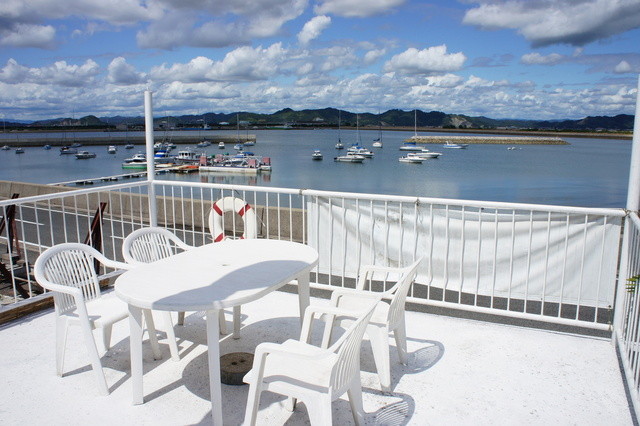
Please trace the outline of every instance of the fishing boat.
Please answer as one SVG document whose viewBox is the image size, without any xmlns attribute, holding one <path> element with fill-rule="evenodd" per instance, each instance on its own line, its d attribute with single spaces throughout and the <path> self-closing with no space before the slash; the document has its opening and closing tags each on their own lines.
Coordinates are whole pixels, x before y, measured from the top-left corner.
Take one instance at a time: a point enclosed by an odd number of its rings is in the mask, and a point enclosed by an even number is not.
<svg viewBox="0 0 640 426">
<path fill-rule="evenodd" d="M 74 148 L 68 146 L 64 146 L 60 148 L 60 155 L 68 155 L 77 154 L 78 150 Z"/>
<path fill-rule="evenodd" d="M 116 146 L 112 145 L 110 145 L 107 150 L 109 154 L 116 154 L 117 150 Z"/>
<path fill-rule="evenodd" d="M 336 162 L 357 163 L 362 163 L 365 159 L 366 158 L 362 156 L 353 154 L 355 155 L 350 155 L 338 156 L 334 158 L 335 163 Z"/>
<path fill-rule="evenodd" d="M 80 151 L 75 154 L 75 155 L 77 159 L 87 159 L 94 158 L 96 157 L 96 153 L 87 151 Z"/>
<path fill-rule="evenodd" d="M 400 162 L 417 164 L 421 164 L 425 159 L 420 157 L 408 155 L 407 156 L 401 157 L 399 159 Z"/>
<path fill-rule="evenodd" d="M 312 154 L 312 159 L 318 161 L 323 159 L 323 156 L 320 150 L 314 150 L 314 151 Z"/>
<path fill-rule="evenodd" d="M 23 148 L 19 147 L 17 149 L 16 147 L 15 153 L 18 154 L 23 154 L 25 152 Z"/>
<path fill-rule="evenodd" d="M 468 144 L 463 144 L 453 143 L 449 141 L 445 141 L 447 142 L 443 145 L 444 148 L 457 149 L 466 149 L 468 146 Z"/>
</svg>

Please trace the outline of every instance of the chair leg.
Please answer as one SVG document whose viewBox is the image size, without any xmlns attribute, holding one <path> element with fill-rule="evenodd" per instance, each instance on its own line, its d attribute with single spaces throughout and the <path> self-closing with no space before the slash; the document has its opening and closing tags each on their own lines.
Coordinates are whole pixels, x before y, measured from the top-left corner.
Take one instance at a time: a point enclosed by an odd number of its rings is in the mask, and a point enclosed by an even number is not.
<svg viewBox="0 0 640 426">
<path fill-rule="evenodd" d="M 186 312 L 178 312 L 178 316 L 177 325 L 184 325 L 185 313 Z"/>
<path fill-rule="evenodd" d="M 109 390 L 107 386 L 106 381 L 102 367 L 100 358 L 92 331 L 91 327 L 87 324 L 82 324 L 81 327 L 88 353 L 90 361 L 98 383 L 99 392 L 103 395 L 109 395 Z"/>
<path fill-rule="evenodd" d="M 362 389 L 360 379 L 360 374 L 354 375 L 354 377 L 347 392 L 354 419 L 356 425 L 363 425 L 365 413 L 364 412 L 362 396 Z"/>
<path fill-rule="evenodd" d="M 382 391 L 387 393 L 391 390 L 390 367 L 389 347 L 388 336 L 388 331 L 386 327 L 378 327 L 370 325 L 367 329 L 367 333 L 369 337 Z"/>
<path fill-rule="evenodd" d="M 406 365 L 408 356 L 407 355 L 406 329 L 404 320 L 402 320 L 400 324 L 393 330 L 394 337 L 395 339 L 399 357 L 401 364 Z"/>
<path fill-rule="evenodd" d="M 143 311 L 145 321 L 147 325 L 147 328 L 152 349 L 154 355 L 154 359 L 158 360 L 162 358 L 158 343 L 153 317 L 151 311 L 145 308 Z"/>
<path fill-rule="evenodd" d="M 63 317 L 58 317 L 56 321 L 56 371 L 58 376 L 62 376 L 63 372 L 64 360 L 66 344 L 67 339 L 68 323 L 67 319 Z"/>
<path fill-rule="evenodd" d="M 102 327 L 102 339 L 103 349 L 106 353 L 110 348 L 110 344 L 112 332 L 112 324 Z"/>
<path fill-rule="evenodd" d="M 243 425 L 248 426 L 254 426 L 256 423 L 257 415 L 259 407 L 259 402 L 261 394 L 261 383 L 257 383 L 253 382 L 255 383 L 250 383 L 247 399 L 247 403 L 245 411 L 245 416 L 244 420 Z"/>
<path fill-rule="evenodd" d="M 332 410 L 331 401 L 327 394 L 323 394 L 311 399 L 307 399 L 303 400 L 308 412 L 311 425 L 332 425 Z"/>
<path fill-rule="evenodd" d="M 297 402 L 297 399 L 293 397 L 288 397 L 284 405 L 286 410 L 290 412 L 296 411 L 295 410 Z"/>
<path fill-rule="evenodd" d="M 223 309 L 218 310 L 219 320 L 219 328 L 220 334 L 224 335 L 228 334 L 227 326 L 225 317 L 225 313 Z"/>
<path fill-rule="evenodd" d="M 232 335 L 234 339 L 239 339 L 240 337 L 241 319 L 241 305 L 238 305 L 233 307 L 233 335 Z"/>
<path fill-rule="evenodd" d="M 172 320 L 171 312 L 165 311 L 163 314 L 166 330 L 167 338 L 167 342 L 169 346 L 172 359 L 175 361 L 180 361 L 179 351 L 176 338 Z"/>
</svg>

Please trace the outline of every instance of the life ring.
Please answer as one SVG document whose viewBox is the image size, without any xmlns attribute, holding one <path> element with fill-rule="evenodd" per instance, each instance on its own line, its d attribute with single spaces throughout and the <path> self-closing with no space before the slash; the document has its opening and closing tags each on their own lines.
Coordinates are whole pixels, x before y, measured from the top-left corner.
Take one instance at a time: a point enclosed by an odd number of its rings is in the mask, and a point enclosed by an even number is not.
<svg viewBox="0 0 640 426">
<path fill-rule="evenodd" d="M 233 197 L 224 197 L 213 203 L 209 216 L 209 228 L 215 242 L 219 242 L 225 239 L 223 220 L 223 216 L 225 212 L 235 212 L 243 219 L 244 227 L 244 232 L 241 238 L 257 238 L 257 230 L 255 210 L 250 205 L 241 199 Z"/>
</svg>

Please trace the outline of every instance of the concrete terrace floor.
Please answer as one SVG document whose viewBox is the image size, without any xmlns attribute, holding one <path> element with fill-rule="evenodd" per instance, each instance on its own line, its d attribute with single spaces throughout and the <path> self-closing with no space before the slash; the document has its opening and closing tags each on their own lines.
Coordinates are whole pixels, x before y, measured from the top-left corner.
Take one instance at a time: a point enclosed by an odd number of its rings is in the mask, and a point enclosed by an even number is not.
<svg viewBox="0 0 640 426">
<path fill-rule="evenodd" d="M 609 340 L 407 311 L 409 361 L 407 366 L 399 365 L 395 346 L 391 355 L 393 392 L 381 394 L 369 344 L 363 344 L 361 368 L 366 424 L 395 425 L 511 425 L 535 424 L 625 425 L 633 424 L 614 348 Z M 145 404 L 133 407 L 129 369 L 128 321 L 115 325 L 111 350 L 101 357 L 111 395 L 99 397 L 94 376 L 89 366 L 79 329 L 70 328 L 64 378 L 55 375 L 54 317 L 51 309 L 0 328 L 0 401 L 0 420 L 2 424 L 107 425 L 191 425 L 211 423 L 205 329 L 202 313 L 188 313 L 184 327 L 176 326 L 181 356 L 179 363 L 170 359 L 168 346 L 161 340 L 163 359 L 154 361 L 146 339 L 143 347 L 145 375 L 144 380 Z M 242 306 L 243 324 L 241 340 L 222 337 L 220 353 L 251 352 L 262 341 L 280 342 L 298 336 L 297 295 L 276 291 L 261 300 Z M 301 403 L 293 414 L 285 410 L 282 396 L 264 392 L 260 403 L 259 424 L 308 425 L 306 410 Z M 248 386 L 223 386 L 223 416 L 225 424 L 237 425 L 243 422 Z M 350 409 L 345 396 L 333 404 L 334 424 L 354 424 Z M 312 303 L 325 304 L 325 299 L 312 298 Z M 226 317 L 230 326 L 231 316 L 229 311 Z"/>
</svg>

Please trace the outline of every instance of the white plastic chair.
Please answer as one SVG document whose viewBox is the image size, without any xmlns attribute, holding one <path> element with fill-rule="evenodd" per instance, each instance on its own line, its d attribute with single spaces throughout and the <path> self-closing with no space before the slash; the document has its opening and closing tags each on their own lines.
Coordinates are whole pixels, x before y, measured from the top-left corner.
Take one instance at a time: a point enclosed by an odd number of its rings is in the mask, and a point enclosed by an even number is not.
<svg viewBox="0 0 640 426">
<path fill-rule="evenodd" d="M 361 268 L 360 275 L 355 289 L 339 289 L 332 292 L 331 305 L 338 308 L 354 310 L 362 307 L 368 300 L 382 297 L 382 303 L 378 304 L 368 325 L 366 332 L 369 337 L 382 391 L 391 391 L 389 344 L 389 333 L 393 331 L 400 362 L 405 365 L 407 361 L 407 352 L 405 318 L 405 303 L 408 291 L 417 274 L 417 270 L 422 258 L 420 258 L 410 265 L 402 268 L 394 268 L 369 265 Z M 395 284 L 385 291 L 372 291 L 370 287 L 374 278 L 384 283 L 395 282 Z M 333 327 L 327 324 L 322 342 L 329 341 Z"/>
<path fill-rule="evenodd" d="M 56 318 L 56 368 L 58 376 L 62 376 L 68 326 L 74 324 L 80 326 L 84 336 L 91 364 L 96 376 L 101 394 L 108 395 L 109 393 L 92 329 L 101 329 L 104 350 L 109 350 L 113 324 L 128 317 L 128 308 L 126 303 L 117 298 L 113 292 L 101 293 L 98 277 L 94 268 L 95 260 L 108 267 L 119 269 L 129 269 L 128 265 L 108 259 L 99 252 L 88 245 L 77 243 L 63 243 L 45 250 L 35 262 L 34 271 L 36 279 L 42 287 L 53 292 Z M 155 359 L 161 358 L 150 310 L 144 310 L 145 318 Z"/>
<path fill-rule="evenodd" d="M 360 377 L 360 351 L 363 334 L 376 306 L 375 300 L 368 299 L 368 310 L 356 312 L 330 307 L 308 307 L 305 313 L 300 340 L 290 339 L 281 344 L 269 343 L 260 343 L 256 349 L 252 370 L 244 376 L 244 381 L 250 385 L 244 421 L 244 425 L 255 425 L 262 391 L 269 391 L 289 396 L 292 411 L 298 398 L 305 403 L 312 425 L 332 425 L 331 403 L 347 392 L 355 422 L 359 425 L 364 423 L 364 415 Z M 308 343 L 314 314 L 331 315 L 334 319 L 347 317 L 355 320 L 342 336 L 330 348 L 314 346 Z"/>
<path fill-rule="evenodd" d="M 153 262 L 193 248 L 185 243 L 169 230 L 158 227 L 145 227 L 137 230 L 128 235 L 125 239 L 122 246 L 123 259 L 130 265 L 139 265 Z M 168 342 L 171 354 L 173 360 L 179 360 L 178 347 L 170 311 L 162 311 L 165 323 Z M 226 324 L 224 316 L 224 310 L 219 310 L 220 329 L 223 334 L 226 334 Z M 185 312 L 178 312 L 178 324 L 182 325 L 184 321 Z"/>
</svg>

